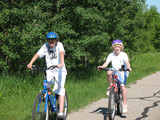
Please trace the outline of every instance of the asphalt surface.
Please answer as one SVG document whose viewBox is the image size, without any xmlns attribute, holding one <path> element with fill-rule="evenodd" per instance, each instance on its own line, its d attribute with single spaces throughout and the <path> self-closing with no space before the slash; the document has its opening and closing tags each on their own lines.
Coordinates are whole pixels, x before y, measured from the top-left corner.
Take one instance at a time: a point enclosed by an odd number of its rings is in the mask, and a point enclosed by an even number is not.
<svg viewBox="0 0 160 120">
<path fill-rule="evenodd" d="M 138 80 L 135 84 L 131 84 L 127 89 L 127 95 L 128 113 L 124 114 L 121 115 L 123 116 L 118 116 L 116 113 L 115 120 L 160 120 L 160 71 L 156 72 L 158 73 L 153 74 L 143 78 L 144 79 Z M 88 105 L 84 108 L 74 112 L 68 114 L 67 120 L 109 120 L 108 115 L 108 98 L 103 98 L 99 100 Z"/>
</svg>

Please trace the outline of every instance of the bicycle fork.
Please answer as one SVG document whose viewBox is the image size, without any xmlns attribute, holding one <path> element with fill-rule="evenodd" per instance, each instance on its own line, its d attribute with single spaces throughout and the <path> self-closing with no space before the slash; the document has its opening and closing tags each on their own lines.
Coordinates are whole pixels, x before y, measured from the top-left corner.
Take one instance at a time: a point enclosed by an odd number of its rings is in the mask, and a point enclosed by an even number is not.
<svg viewBox="0 0 160 120">
<path fill-rule="evenodd" d="M 54 112 L 57 110 L 56 107 L 57 101 L 56 100 L 56 96 L 53 97 L 52 95 L 49 95 L 49 99 L 51 111 Z M 52 97 L 54 98 L 51 98 Z"/>
</svg>

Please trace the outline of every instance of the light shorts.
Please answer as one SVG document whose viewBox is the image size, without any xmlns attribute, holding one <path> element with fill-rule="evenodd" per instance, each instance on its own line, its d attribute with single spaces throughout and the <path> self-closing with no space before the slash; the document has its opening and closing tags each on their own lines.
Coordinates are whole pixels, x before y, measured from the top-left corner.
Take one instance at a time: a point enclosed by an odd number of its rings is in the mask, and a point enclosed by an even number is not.
<svg viewBox="0 0 160 120">
<path fill-rule="evenodd" d="M 129 72 L 120 72 L 116 71 L 115 73 L 118 77 L 120 85 L 122 84 L 126 85 L 126 82 L 129 74 L 127 73 Z"/>
<path fill-rule="evenodd" d="M 57 72 L 58 71 L 54 72 L 56 71 L 47 70 L 47 80 L 48 82 L 52 81 L 55 76 L 55 83 L 52 91 L 57 94 L 63 96 L 65 95 L 65 87 L 64 89 L 66 78 L 66 74 L 64 73 L 65 74 L 61 73 Z M 47 88 L 51 88 L 51 83 L 48 83 Z"/>
</svg>

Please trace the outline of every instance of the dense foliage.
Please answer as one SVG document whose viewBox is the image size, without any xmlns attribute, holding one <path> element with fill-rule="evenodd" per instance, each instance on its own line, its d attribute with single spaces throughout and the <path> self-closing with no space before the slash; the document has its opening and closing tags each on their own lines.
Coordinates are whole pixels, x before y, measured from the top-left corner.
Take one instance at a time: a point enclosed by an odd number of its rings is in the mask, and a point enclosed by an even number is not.
<svg viewBox="0 0 160 120">
<path fill-rule="evenodd" d="M 158 13 L 156 8 L 153 6 L 148 10 L 145 4 L 145 0 L 76 0 L 10 0 L 6 0 L 4 1 L 0 1 L 0 67 L 1 71 L 5 71 L 18 72 L 26 69 L 26 65 L 41 46 L 42 44 L 46 42 L 45 35 L 50 31 L 54 31 L 58 33 L 59 37 L 59 41 L 63 42 L 66 52 L 65 61 L 68 69 L 75 68 L 81 68 L 88 65 L 95 64 L 104 59 L 108 54 L 111 50 L 111 41 L 117 38 L 123 40 L 125 46 L 125 50 L 129 55 L 136 54 L 141 52 L 145 52 L 156 51 L 160 49 L 160 13 Z"/>
</svg>

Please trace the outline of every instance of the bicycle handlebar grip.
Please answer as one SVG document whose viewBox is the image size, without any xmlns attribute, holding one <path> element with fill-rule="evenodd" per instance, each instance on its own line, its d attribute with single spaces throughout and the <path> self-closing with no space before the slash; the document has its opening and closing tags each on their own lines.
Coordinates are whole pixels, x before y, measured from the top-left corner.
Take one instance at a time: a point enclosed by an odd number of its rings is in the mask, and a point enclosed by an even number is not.
<svg viewBox="0 0 160 120">
<path fill-rule="evenodd" d="M 32 65 L 32 68 L 36 68 L 36 65 Z"/>
<path fill-rule="evenodd" d="M 100 70 L 106 70 L 106 68 L 100 68 Z"/>
<path fill-rule="evenodd" d="M 127 70 L 128 71 L 129 71 L 128 67 Z"/>
<path fill-rule="evenodd" d="M 100 68 L 100 70 L 104 70 L 104 68 Z"/>
<path fill-rule="evenodd" d="M 110 71 L 114 70 L 111 68 L 100 68 L 100 70 Z"/>
<path fill-rule="evenodd" d="M 120 69 L 120 71 L 129 71 L 128 67 L 127 69 Z"/>
</svg>

